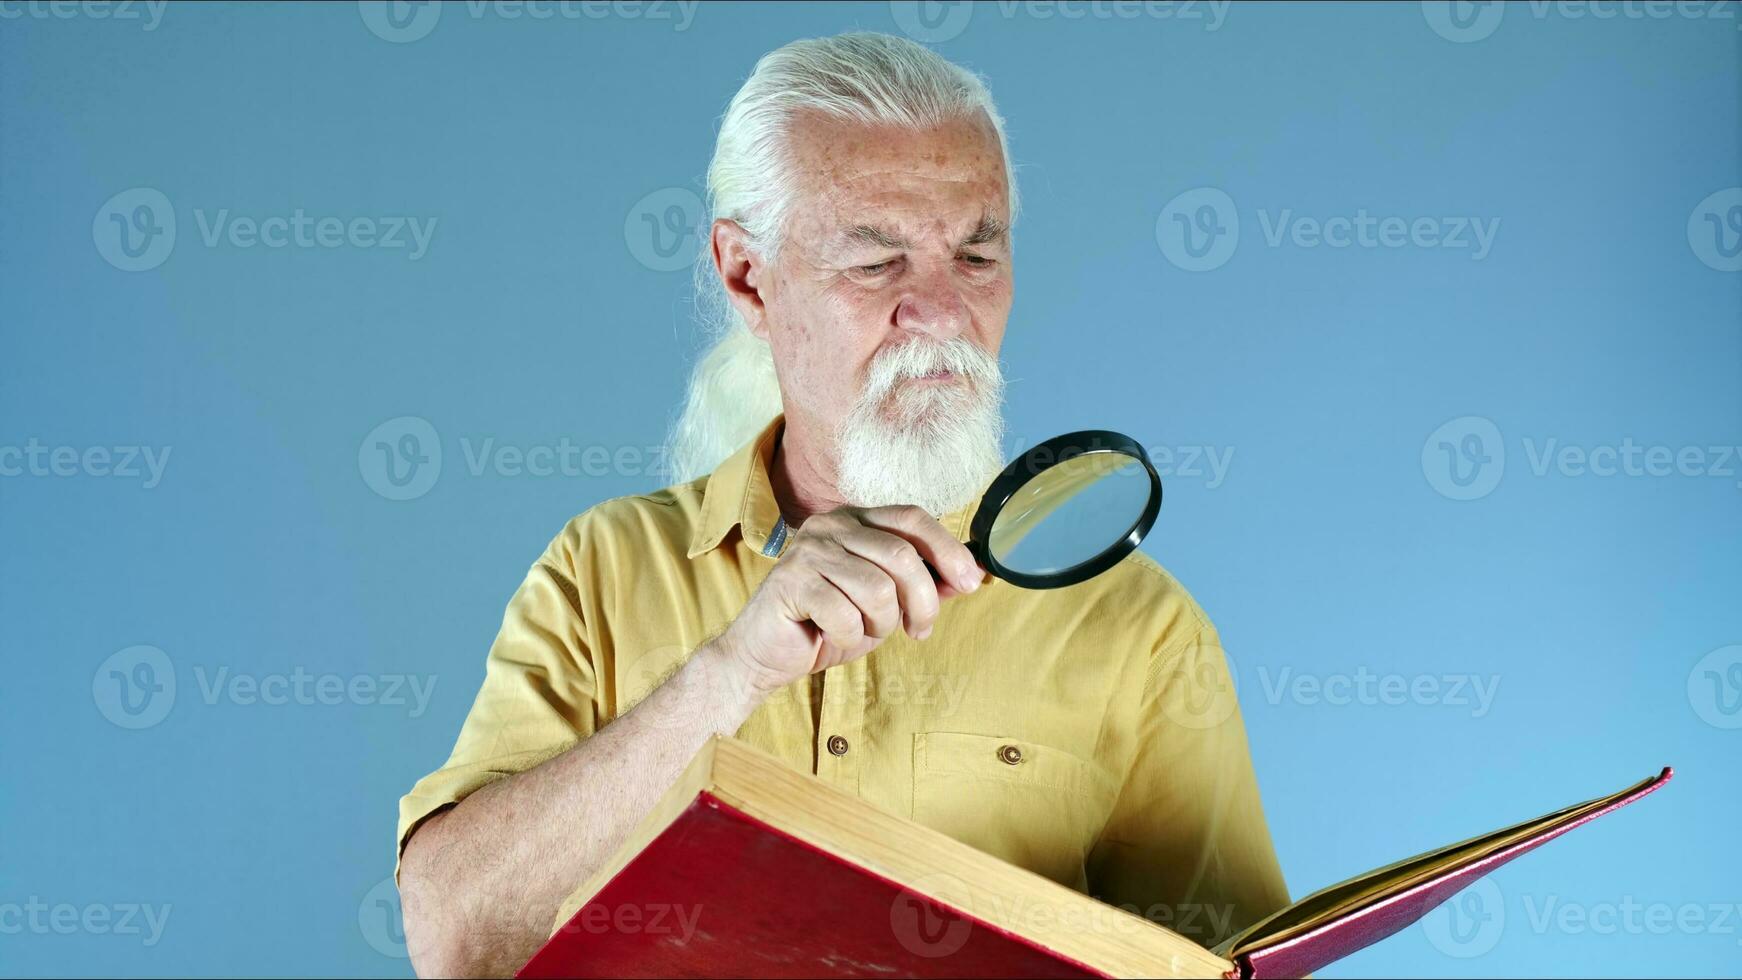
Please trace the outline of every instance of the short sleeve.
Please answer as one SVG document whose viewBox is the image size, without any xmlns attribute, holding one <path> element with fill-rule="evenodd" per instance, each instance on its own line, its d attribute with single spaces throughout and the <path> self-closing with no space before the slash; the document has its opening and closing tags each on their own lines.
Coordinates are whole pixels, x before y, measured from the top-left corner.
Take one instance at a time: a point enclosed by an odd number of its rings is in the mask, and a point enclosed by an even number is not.
<svg viewBox="0 0 1742 980">
<path fill-rule="evenodd" d="M 591 735 L 599 725 L 596 673 L 585 631 L 581 600 L 573 578 L 558 566 L 560 561 L 549 552 L 530 571 L 507 605 L 500 630 L 488 653 L 485 678 L 445 765 L 422 779 L 399 801 L 398 846 L 401 856 L 411 834 L 424 820 L 495 780 L 530 769 Z"/>
<path fill-rule="evenodd" d="M 1097 897 L 1151 919 L 1209 948 L 1287 904 L 1288 894 L 1265 820 L 1243 723 L 1228 665 L 1215 630 L 1206 623 L 1187 639 L 1156 654 L 1149 665 L 1140 704 L 1134 757 L 1112 814 L 1090 856 L 1088 871 L 1091 890 Z"/>
</svg>

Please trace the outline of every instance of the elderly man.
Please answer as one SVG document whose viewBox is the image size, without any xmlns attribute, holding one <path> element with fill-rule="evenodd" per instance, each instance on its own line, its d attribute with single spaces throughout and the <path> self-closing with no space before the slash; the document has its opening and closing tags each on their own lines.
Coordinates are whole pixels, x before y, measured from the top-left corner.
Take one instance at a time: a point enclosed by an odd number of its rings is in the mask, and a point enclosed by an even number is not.
<svg viewBox="0 0 1742 980">
<path fill-rule="evenodd" d="M 709 171 L 712 271 L 723 335 L 699 364 L 673 442 L 677 465 L 703 475 L 653 493 L 604 502 L 576 518 L 550 543 L 510 602 L 475 703 L 446 765 L 414 786 L 400 804 L 401 882 L 408 947 L 423 974 L 508 974 L 551 933 L 559 904 L 605 861 L 710 736 L 729 733 L 888 810 L 1210 944 L 1287 903 L 1216 632 L 1183 587 L 1141 553 L 1076 587 L 1034 593 L 985 576 L 962 543 L 974 503 L 1001 466 L 1001 377 L 996 359 L 1014 295 L 1010 232 L 1016 195 L 1001 119 L 981 80 L 917 44 L 881 35 L 858 34 L 792 43 L 764 57 L 727 109 Z"/>
</svg>

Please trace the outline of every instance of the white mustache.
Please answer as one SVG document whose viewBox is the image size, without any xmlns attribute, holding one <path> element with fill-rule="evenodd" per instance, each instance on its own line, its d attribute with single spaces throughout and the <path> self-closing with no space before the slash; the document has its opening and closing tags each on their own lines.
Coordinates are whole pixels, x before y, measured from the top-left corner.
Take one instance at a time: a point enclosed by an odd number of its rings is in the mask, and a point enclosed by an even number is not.
<svg viewBox="0 0 1742 980">
<path fill-rule="evenodd" d="M 944 514 L 970 501 L 1000 468 L 1002 373 L 995 356 L 960 337 L 942 341 L 917 340 L 877 354 L 868 368 L 865 387 L 837 431 L 840 489 L 846 502 L 861 506 L 916 504 L 933 514 Z M 970 384 L 939 387 L 924 385 L 897 387 L 903 380 L 920 377 L 946 370 Z"/>
<path fill-rule="evenodd" d="M 1000 372 L 996 359 L 982 348 L 961 337 L 937 342 L 913 341 L 885 351 L 875 357 L 870 365 L 864 395 L 871 398 L 881 398 L 900 381 L 946 371 L 982 384 L 998 380 Z"/>
</svg>

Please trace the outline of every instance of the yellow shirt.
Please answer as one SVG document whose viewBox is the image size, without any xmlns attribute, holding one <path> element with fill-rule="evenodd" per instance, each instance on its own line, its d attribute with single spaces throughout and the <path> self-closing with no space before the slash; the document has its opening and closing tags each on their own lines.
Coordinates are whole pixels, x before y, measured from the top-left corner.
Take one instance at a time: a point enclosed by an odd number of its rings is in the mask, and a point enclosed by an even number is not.
<svg viewBox="0 0 1742 980">
<path fill-rule="evenodd" d="M 1034 872 L 1147 916 L 1207 946 L 1288 903 L 1264 818 L 1243 727 L 1217 633 L 1186 590 L 1148 557 L 1137 551 L 1112 569 L 1074 587 L 1036 592 L 991 577 L 976 592 L 944 602 L 930 638 L 918 642 L 897 631 L 868 656 L 787 686 L 760 705 L 737 737 L 866 800 Z M 608 500 L 573 519 L 546 549 L 511 600 L 486 664 L 486 677 L 446 765 L 418 782 L 399 804 L 399 849 L 420 821 L 498 778 L 525 770 L 583 740 L 632 706 L 693 651 L 737 616 L 789 539 L 767 475 L 783 418 L 779 418 L 708 476 L 648 494 Z M 976 502 L 940 519 L 964 541 Z"/>
</svg>

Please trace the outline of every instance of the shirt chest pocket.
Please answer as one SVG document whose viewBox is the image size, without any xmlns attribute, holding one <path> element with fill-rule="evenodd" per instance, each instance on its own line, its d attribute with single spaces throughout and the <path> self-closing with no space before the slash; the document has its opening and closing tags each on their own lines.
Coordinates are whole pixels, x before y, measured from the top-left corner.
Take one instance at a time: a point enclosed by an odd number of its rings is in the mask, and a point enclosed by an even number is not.
<svg viewBox="0 0 1742 980">
<path fill-rule="evenodd" d="M 912 819 L 1001 859 L 1081 890 L 1085 887 L 1084 861 L 1113 807 L 1118 787 L 1113 778 L 1094 763 L 1059 748 L 1024 738 L 957 733 L 926 732 L 914 734 Z"/>
</svg>

